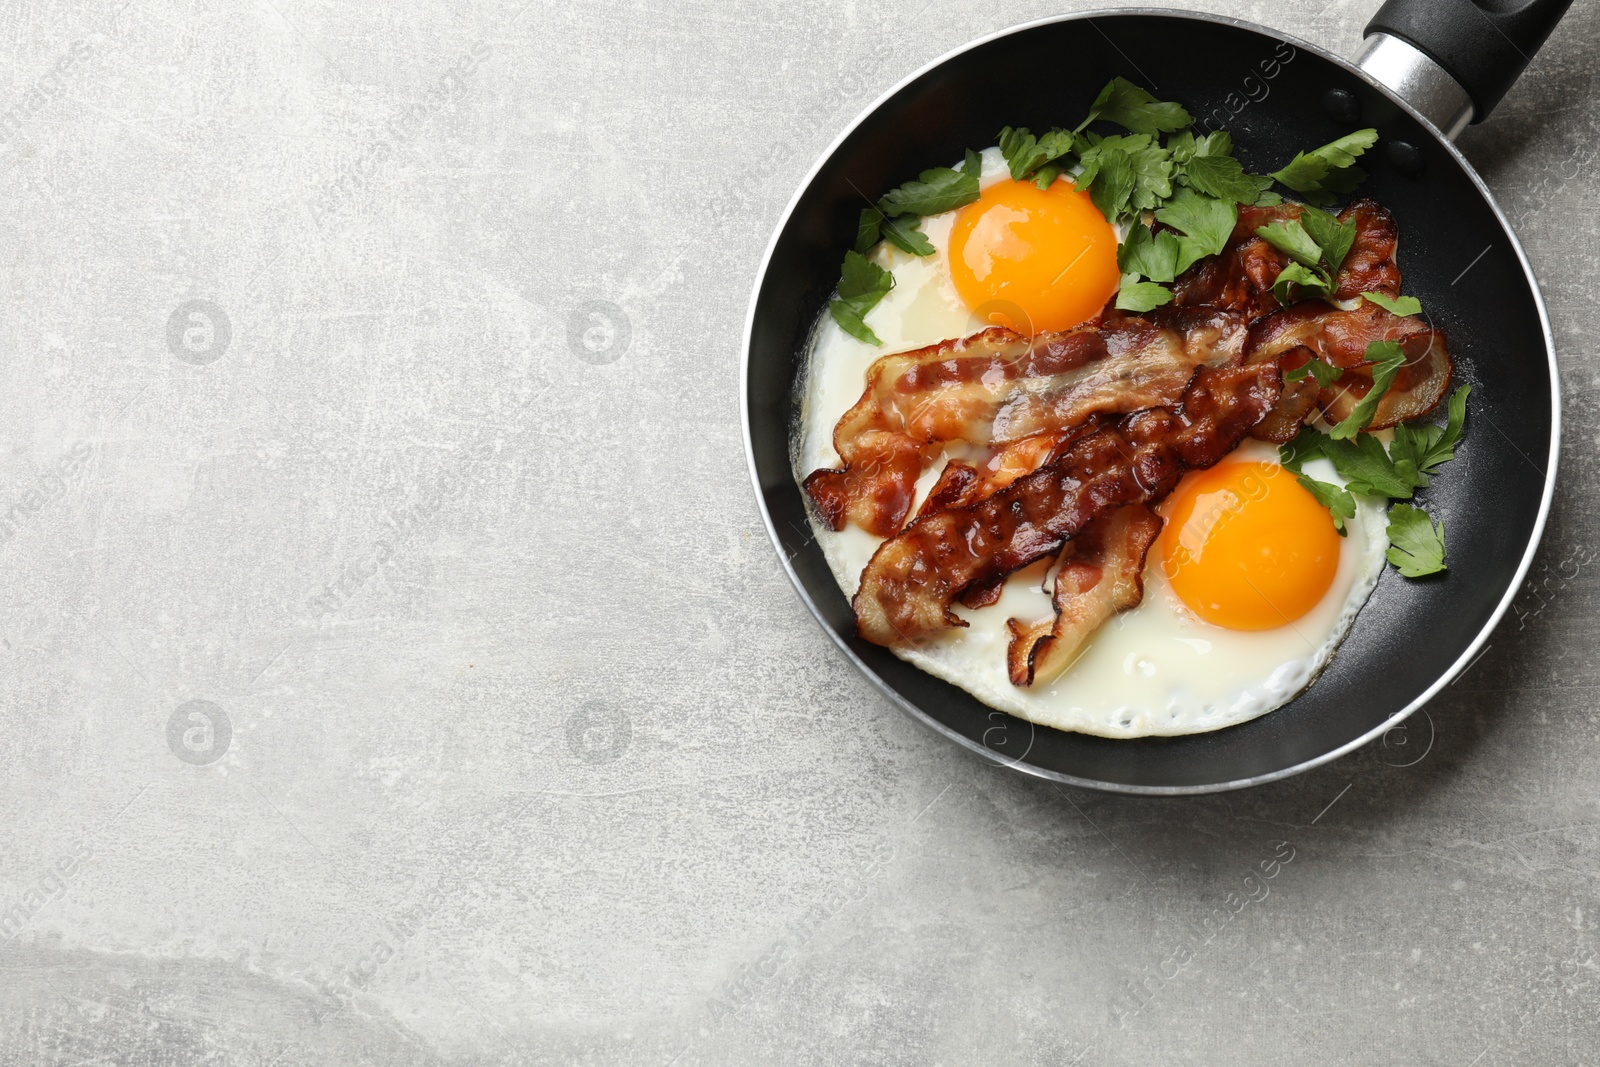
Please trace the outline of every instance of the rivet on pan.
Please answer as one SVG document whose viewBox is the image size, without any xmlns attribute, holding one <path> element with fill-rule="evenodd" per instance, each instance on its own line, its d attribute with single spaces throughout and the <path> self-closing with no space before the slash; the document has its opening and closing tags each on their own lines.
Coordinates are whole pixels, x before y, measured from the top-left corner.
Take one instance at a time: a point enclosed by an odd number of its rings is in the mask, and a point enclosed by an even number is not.
<svg viewBox="0 0 1600 1067">
<path fill-rule="evenodd" d="M 1335 88 L 1327 91 L 1322 98 L 1323 109 L 1330 118 L 1342 123 L 1353 123 L 1359 121 L 1361 114 L 1360 103 L 1354 95 L 1346 89 Z"/>
<path fill-rule="evenodd" d="M 1387 155 L 1390 162 L 1400 173 L 1410 177 L 1418 177 L 1425 168 L 1425 159 L 1420 149 L 1411 143 L 1403 141 L 1390 141 L 1387 145 Z"/>
</svg>

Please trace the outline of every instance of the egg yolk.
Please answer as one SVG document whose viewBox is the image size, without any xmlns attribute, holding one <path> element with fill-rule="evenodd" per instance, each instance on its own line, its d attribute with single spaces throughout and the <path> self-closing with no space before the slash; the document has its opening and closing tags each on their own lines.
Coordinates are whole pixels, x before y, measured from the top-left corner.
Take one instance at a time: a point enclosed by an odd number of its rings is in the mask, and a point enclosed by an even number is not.
<svg viewBox="0 0 1600 1067">
<path fill-rule="evenodd" d="M 1062 178 L 1043 191 L 1029 181 L 1002 180 L 985 189 L 979 199 L 959 210 L 950 237 L 950 268 L 955 288 L 967 307 L 984 320 L 1027 334 L 1072 328 L 1098 314 L 1119 285 L 1116 233 L 1087 195 Z"/>
<path fill-rule="evenodd" d="M 1171 498 L 1158 550 L 1163 570 L 1177 596 L 1204 621 L 1230 630 L 1257 631 L 1281 627 L 1303 616 L 1322 599 L 1335 578 L 1341 542 L 1328 511 L 1281 466 L 1258 462 L 1231 462 L 1185 476 Z"/>
</svg>

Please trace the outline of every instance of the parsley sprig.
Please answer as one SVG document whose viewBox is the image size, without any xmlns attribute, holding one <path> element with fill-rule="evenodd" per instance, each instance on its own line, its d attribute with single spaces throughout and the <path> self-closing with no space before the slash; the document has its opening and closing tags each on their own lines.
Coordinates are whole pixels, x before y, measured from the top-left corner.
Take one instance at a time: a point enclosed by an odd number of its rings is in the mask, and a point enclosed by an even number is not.
<svg viewBox="0 0 1600 1067">
<path fill-rule="evenodd" d="M 1307 205 L 1302 207 L 1300 218 L 1279 220 L 1257 228 L 1256 234 L 1290 257 L 1291 262 L 1280 272 L 1271 289 L 1280 305 L 1285 306 L 1307 297 L 1329 297 L 1336 289 L 1334 278 L 1353 244 L 1357 227 L 1355 220 L 1342 221 L 1328 212 Z"/>
<path fill-rule="evenodd" d="M 1121 280 L 1115 306 L 1128 311 L 1145 312 L 1174 299 L 1169 284 L 1195 261 L 1223 250 L 1237 220 L 1237 205 L 1268 205 L 1282 202 L 1272 188 L 1275 181 L 1317 204 L 1331 203 L 1336 194 L 1352 191 L 1366 175 L 1354 162 L 1377 141 L 1376 130 L 1360 130 L 1303 153 L 1272 175 L 1249 174 L 1235 156 L 1232 138 L 1226 131 L 1195 134 L 1190 113 L 1179 103 L 1160 100 L 1129 80 L 1117 76 L 1105 85 L 1075 128 L 1054 127 L 1039 135 L 1024 127 L 1003 127 L 996 139 L 1014 181 L 1032 180 L 1042 190 L 1068 172 L 1111 223 L 1129 222 L 1130 234 L 1119 254 Z M 853 251 L 863 258 L 883 239 L 910 255 L 929 256 L 936 250 L 920 228 L 921 219 L 961 207 L 978 199 L 982 160 L 969 149 L 960 168 L 931 167 L 861 211 Z M 1354 226 L 1308 206 L 1298 221 L 1275 225 L 1266 237 L 1292 257 L 1273 289 L 1281 303 L 1332 292 L 1332 280 L 1354 237 Z M 871 275 L 847 257 L 839 294 L 829 305 L 841 327 L 862 341 L 880 343 L 863 318 L 894 284 Z M 1102 132 L 1109 124 L 1127 132 Z M 1165 228 L 1153 232 L 1150 218 Z"/>
<path fill-rule="evenodd" d="M 1416 489 L 1425 488 L 1441 464 L 1452 459 L 1462 435 L 1470 386 L 1462 385 L 1448 399 L 1446 424 L 1399 425 L 1387 450 L 1378 437 L 1362 431 L 1344 439 L 1305 425 L 1294 440 L 1280 447 L 1280 461 L 1332 513 L 1336 527 L 1344 533 L 1344 521 L 1354 515 L 1353 494 L 1385 497 L 1393 501 L 1409 501 Z M 1405 577 L 1419 577 L 1446 570 L 1443 522 L 1434 523 L 1422 508 L 1397 502 L 1390 507 L 1388 535 L 1392 545 L 1387 555 Z M 1302 470 L 1303 463 L 1318 457 L 1327 459 L 1347 482 L 1343 488 L 1309 478 Z M 1373 393 L 1380 393 L 1375 374 Z M 1370 422 L 1370 411 L 1361 427 Z"/>
<path fill-rule="evenodd" d="M 919 227 L 922 217 L 956 209 L 978 198 L 982 161 L 978 153 L 968 149 L 962 166 L 957 169 L 938 167 L 923 171 L 916 181 L 907 182 L 883 195 L 874 206 L 861 210 L 853 251 L 846 254 L 836 297 L 829 302 L 829 311 L 835 322 L 853 337 L 877 346 L 882 343 L 863 319 L 894 286 L 893 275 L 866 257 L 881 238 L 910 254 L 929 257 L 937 251 Z"/>
<path fill-rule="evenodd" d="M 1353 132 L 1309 152 L 1298 153 L 1291 162 L 1270 177 L 1303 196 L 1308 202 L 1324 206 L 1334 202 L 1339 195 L 1351 192 L 1367 177 L 1367 171 L 1354 165 L 1356 159 L 1376 143 L 1378 136 L 1376 129 L 1368 128 Z"/>
</svg>

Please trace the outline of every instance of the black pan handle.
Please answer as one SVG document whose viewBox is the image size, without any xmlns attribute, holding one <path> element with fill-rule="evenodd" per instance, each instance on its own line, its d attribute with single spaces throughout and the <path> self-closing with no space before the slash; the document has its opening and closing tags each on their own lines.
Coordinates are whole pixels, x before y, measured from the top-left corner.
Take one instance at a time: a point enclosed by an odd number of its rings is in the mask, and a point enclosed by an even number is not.
<svg viewBox="0 0 1600 1067">
<path fill-rule="evenodd" d="M 1364 29 L 1365 36 L 1381 33 L 1403 40 L 1424 53 L 1460 84 L 1472 100 L 1474 124 L 1486 118 L 1514 83 L 1570 7 L 1573 0 L 1387 0 Z"/>
</svg>

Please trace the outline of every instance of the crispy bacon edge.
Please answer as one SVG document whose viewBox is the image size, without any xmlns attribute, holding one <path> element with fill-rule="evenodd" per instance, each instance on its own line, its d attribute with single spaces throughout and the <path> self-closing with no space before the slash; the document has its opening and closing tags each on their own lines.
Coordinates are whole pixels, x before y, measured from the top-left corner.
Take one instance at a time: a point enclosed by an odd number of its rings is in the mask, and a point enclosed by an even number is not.
<svg viewBox="0 0 1600 1067">
<path fill-rule="evenodd" d="M 852 604 L 862 638 L 884 646 L 910 642 L 936 630 L 966 625 L 949 607 L 965 588 L 997 582 L 1017 569 L 1057 551 L 1095 519 L 1130 504 L 1149 504 L 1164 498 L 1184 471 L 1212 466 L 1234 448 L 1278 400 L 1282 380 L 1275 361 L 1200 369 L 1175 406 L 1138 411 L 1083 436 L 1052 462 L 970 507 L 947 509 L 928 516 L 883 542 L 868 562 Z"/>
<path fill-rule="evenodd" d="M 1255 436 L 1281 444 L 1293 437 L 1313 404 L 1333 423 L 1345 418 L 1372 386 L 1372 370 L 1366 356 L 1367 345 L 1376 341 L 1397 341 L 1406 359 L 1377 408 L 1368 429 L 1384 429 L 1431 413 L 1447 393 L 1455 371 L 1443 333 L 1417 317 L 1400 317 L 1367 300 L 1348 311 L 1314 300 L 1298 303 L 1253 323 L 1246 359 L 1278 361 L 1286 372 L 1314 358 L 1344 371 L 1340 379 L 1319 389 L 1310 377 L 1290 384 L 1278 408 L 1256 429 Z"/>
<path fill-rule="evenodd" d="M 1136 503 L 1095 520 L 1065 546 L 1052 597 L 1053 616 L 1028 625 L 1015 618 L 1006 620 L 1011 636 L 1007 656 L 1009 678 L 1013 685 L 1024 688 L 1054 680 L 1075 660 L 1092 634 L 1115 614 L 1137 607 L 1143 598 L 1143 572 L 1148 551 L 1161 530 L 1164 521 L 1146 506 Z"/>
<path fill-rule="evenodd" d="M 1231 362 L 1242 356 L 1248 335 L 1243 317 L 1220 309 L 1196 307 L 1145 317 L 1121 316 L 1094 327 L 1027 338 L 997 327 L 964 339 L 882 357 L 870 366 L 863 395 L 835 426 L 833 438 L 842 466 L 814 471 L 802 483 L 824 519 L 836 530 L 850 521 L 879 536 L 890 536 L 902 527 L 914 499 L 916 483 L 931 452 L 940 444 L 959 440 L 981 446 L 1022 446 L 1007 462 L 1040 453 L 1025 441 L 1039 434 L 1069 432 L 1099 414 L 1118 414 L 1175 403 L 1198 366 Z"/>
</svg>

